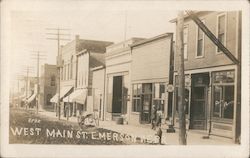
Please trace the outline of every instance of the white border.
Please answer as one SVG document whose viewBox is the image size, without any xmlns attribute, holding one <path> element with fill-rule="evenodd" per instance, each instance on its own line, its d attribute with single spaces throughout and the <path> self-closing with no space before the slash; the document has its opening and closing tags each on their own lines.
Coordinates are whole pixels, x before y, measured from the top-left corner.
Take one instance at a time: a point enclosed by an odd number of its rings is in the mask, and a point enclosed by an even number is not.
<svg viewBox="0 0 250 158">
<path fill-rule="evenodd" d="M 90 3 L 101 5 L 101 6 L 105 3 L 110 3 L 109 5 L 115 10 L 122 6 L 128 6 L 132 9 L 144 8 L 149 10 L 154 9 L 166 9 L 173 10 L 177 8 L 180 10 L 188 9 L 197 10 L 233 10 L 242 9 L 242 70 L 242 131 L 242 144 L 233 146 L 220 146 L 216 145 L 210 146 L 206 145 L 182 146 L 133 146 L 135 145 L 127 146 L 89 146 L 81 145 L 83 146 L 71 145 L 8 145 L 8 130 L 9 124 L 8 120 L 9 116 L 8 110 L 9 78 L 9 72 L 8 72 L 10 53 L 8 54 L 6 50 L 10 49 L 10 34 L 6 31 L 10 28 L 10 11 L 18 7 L 23 6 L 19 9 L 23 10 L 33 6 L 30 5 L 31 1 L 19 1 L 5 0 L 1 2 L 1 58 L 1 126 L 1 156 L 4 157 L 184 157 L 188 158 L 199 157 L 231 157 L 235 158 L 240 157 L 248 157 L 249 153 L 249 27 L 249 3 L 246 1 L 223 1 L 225 0 L 217 1 L 190 1 L 186 2 L 182 1 L 178 2 L 172 1 L 137 1 L 133 2 L 119 1 L 94 1 Z M 59 1 L 53 0 L 51 2 L 47 1 L 43 3 L 50 3 L 54 4 Z M 67 0 L 63 0 L 62 3 L 71 2 Z M 33 10 L 41 10 L 42 6 L 35 9 Z M 50 9 L 49 5 L 45 5 Z M 38 1 L 32 1 L 35 3 Z"/>
</svg>

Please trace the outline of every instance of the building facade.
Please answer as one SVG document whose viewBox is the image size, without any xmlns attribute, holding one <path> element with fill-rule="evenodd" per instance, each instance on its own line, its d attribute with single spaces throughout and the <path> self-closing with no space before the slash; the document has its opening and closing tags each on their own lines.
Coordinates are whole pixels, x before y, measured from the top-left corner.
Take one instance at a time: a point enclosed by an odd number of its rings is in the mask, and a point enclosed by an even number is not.
<svg viewBox="0 0 250 158">
<path fill-rule="evenodd" d="M 130 96 L 131 103 L 129 108 L 129 122 L 133 124 L 147 124 L 151 122 L 151 111 L 154 104 L 157 109 L 161 110 L 163 114 L 163 118 L 167 118 L 169 113 L 169 109 L 171 109 L 171 99 L 169 100 L 171 93 L 167 93 L 167 86 L 172 83 L 172 67 L 171 63 L 173 57 L 172 53 L 173 53 L 172 45 L 173 41 L 173 33 L 167 33 L 148 39 L 141 41 L 131 45 L 132 62 L 131 63 L 131 83 L 130 85 L 131 89 Z"/>
<path fill-rule="evenodd" d="M 60 69 L 60 88 L 61 112 L 64 117 L 72 116 L 81 115 L 83 111 L 89 111 L 93 107 L 92 102 L 93 102 L 91 98 L 89 99 L 87 98 L 92 96 L 92 79 L 93 73 L 89 70 L 93 67 L 104 65 L 104 58 L 105 48 L 113 42 L 100 41 L 88 40 L 80 39 L 78 35 L 77 35 L 74 40 L 67 44 L 61 47 L 60 54 L 60 58 L 62 65 Z M 57 103 L 57 97 L 56 95 L 50 100 Z M 86 105 L 90 104 L 90 106 Z"/>
<path fill-rule="evenodd" d="M 39 93 L 40 91 L 40 98 L 39 96 L 40 101 L 39 103 L 41 107 L 43 110 L 54 111 L 55 109 L 54 104 L 50 102 L 50 99 L 56 94 L 57 86 L 56 80 L 57 74 L 57 69 L 56 65 L 53 65 L 45 64 L 41 66 L 40 87 Z"/>
<path fill-rule="evenodd" d="M 186 124 L 187 129 L 202 130 L 206 131 L 211 134 L 237 139 L 236 138 L 239 132 L 236 127 L 239 122 L 237 121 L 240 116 L 238 110 L 240 106 L 240 73 L 237 65 L 232 62 L 204 33 L 187 15 L 184 19 L 183 41 L 184 53 L 185 79 L 185 98 Z M 226 12 L 207 12 L 197 12 L 196 14 L 201 20 L 210 30 L 238 60 L 240 57 L 241 53 L 240 48 L 240 32 L 241 28 L 240 19 L 240 14 L 238 11 Z M 179 66 L 179 61 L 178 54 L 175 54 L 175 63 L 174 67 L 175 71 L 175 89 L 173 103 L 174 107 L 172 111 L 173 115 L 173 122 L 176 127 L 178 127 L 178 98 L 178 75 L 177 71 Z M 176 23 L 176 20 L 171 21 Z"/>
<path fill-rule="evenodd" d="M 106 87 L 105 94 L 105 111 L 104 116 L 105 114 L 105 120 L 115 120 L 116 117 L 120 117 L 122 116 L 127 118 L 129 113 L 130 109 L 131 100 L 129 99 L 131 91 L 130 85 L 131 83 L 131 50 L 130 45 L 134 44 L 136 42 L 143 40 L 142 38 L 131 38 L 131 39 L 118 43 L 112 45 L 108 47 L 107 46 L 105 59 L 106 63 L 106 68 L 105 83 Z"/>
</svg>

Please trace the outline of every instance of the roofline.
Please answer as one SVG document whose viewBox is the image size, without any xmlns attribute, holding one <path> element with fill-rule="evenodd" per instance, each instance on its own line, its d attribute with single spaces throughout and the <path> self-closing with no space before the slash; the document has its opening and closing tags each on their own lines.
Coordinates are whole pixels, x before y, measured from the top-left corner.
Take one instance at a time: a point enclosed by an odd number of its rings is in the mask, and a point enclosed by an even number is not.
<svg viewBox="0 0 250 158">
<path fill-rule="evenodd" d="M 157 40 L 167 37 L 170 37 L 171 36 L 172 38 L 173 34 L 174 33 L 165 33 L 160 35 L 159 35 L 151 38 L 140 41 L 129 46 L 132 48 L 143 44 L 144 44 Z"/>
<path fill-rule="evenodd" d="M 104 69 L 106 67 L 103 65 L 89 69 L 92 71 L 96 71 L 102 69 Z"/>
<path fill-rule="evenodd" d="M 194 11 L 194 13 L 198 14 L 207 13 L 214 12 L 212 11 Z M 175 23 L 177 22 L 177 18 L 175 18 L 171 20 L 168 22 Z M 190 15 L 186 14 L 184 15 L 184 19 L 186 19 L 190 17 L 188 16 Z"/>
<path fill-rule="evenodd" d="M 106 47 L 106 49 L 108 49 L 119 45 L 127 42 L 133 40 L 138 40 L 136 39 L 140 40 L 144 40 L 147 38 L 139 37 L 132 37 L 123 41 L 117 42 L 119 43 L 113 43 L 113 44 Z"/>
</svg>

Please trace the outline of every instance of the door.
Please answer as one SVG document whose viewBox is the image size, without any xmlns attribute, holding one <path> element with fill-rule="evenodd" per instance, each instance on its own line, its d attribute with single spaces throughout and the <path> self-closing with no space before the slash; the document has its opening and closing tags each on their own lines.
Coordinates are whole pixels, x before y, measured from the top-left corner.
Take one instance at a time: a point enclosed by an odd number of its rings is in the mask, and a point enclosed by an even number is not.
<svg viewBox="0 0 250 158">
<path fill-rule="evenodd" d="M 208 87 L 209 75 L 206 73 L 202 74 L 196 74 L 192 76 L 192 85 L 191 92 L 192 98 L 191 98 L 190 117 L 190 128 L 193 129 L 197 129 L 204 130 L 206 129 L 207 115 L 206 117 L 207 110 L 206 112 L 207 106 L 207 89 Z"/>
<path fill-rule="evenodd" d="M 142 97 L 142 108 L 140 116 L 140 121 L 142 124 L 146 123 L 150 123 L 151 112 L 152 98 L 152 84 L 142 84 L 142 88 L 143 92 Z"/>
<path fill-rule="evenodd" d="M 122 111 L 122 86 L 123 88 L 122 83 L 122 76 L 115 76 L 113 79 L 113 94 L 112 109 L 112 113 L 121 113 Z"/>
<path fill-rule="evenodd" d="M 191 128 L 194 129 L 199 129 L 204 130 L 206 126 L 206 87 L 194 87 L 193 90 L 193 94 L 191 110 Z"/>
</svg>

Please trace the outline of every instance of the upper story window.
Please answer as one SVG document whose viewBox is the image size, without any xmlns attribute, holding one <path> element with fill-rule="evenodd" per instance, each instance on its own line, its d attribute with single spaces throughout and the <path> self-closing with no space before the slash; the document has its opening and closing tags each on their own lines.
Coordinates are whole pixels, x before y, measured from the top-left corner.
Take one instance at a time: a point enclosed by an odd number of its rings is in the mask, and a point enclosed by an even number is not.
<svg viewBox="0 0 250 158">
<path fill-rule="evenodd" d="M 51 76 L 51 84 L 49 85 L 54 86 L 56 85 L 56 78 L 53 74 L 53 76 Z"/>
<path fill-rule="evenodd" d="M 197 25 L 197 43 L 196 54 L 196 58 L 199 58 L 204 56 L 204 33 Z M 202 20 L 203 23 L 206 23 L 204 22 L 206 21 Z"/>
<path fill-rule="evenodd" d="M 73 79 L 73 56 L 71 58 L 70 65 L 71 69 L 70 67 L 70 78 Z"/>
<path fill-rule="evenodd" d="M 226 42 L 226 14 L 220 14 L 219 16 L 218 14 L 217 21 L 217 37 L 220 42 L 225 45 L 226 44 L 225 40 Z M 217 53 L 220 53 L 221 51 L 217 46 Z"/>
<path fill-rule="evenodd" d="M 183 47 L 184 51 L 183 49 L 184 53 L 184 59 L 188 59 L 188 51 L 187 53 L 188 47 L 188 26 L 186 26 L 188 25 L 184 26 L 183 33 Z"/>
</svg>

